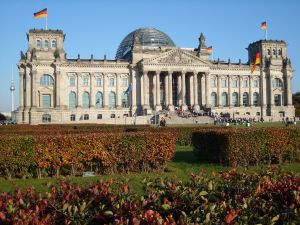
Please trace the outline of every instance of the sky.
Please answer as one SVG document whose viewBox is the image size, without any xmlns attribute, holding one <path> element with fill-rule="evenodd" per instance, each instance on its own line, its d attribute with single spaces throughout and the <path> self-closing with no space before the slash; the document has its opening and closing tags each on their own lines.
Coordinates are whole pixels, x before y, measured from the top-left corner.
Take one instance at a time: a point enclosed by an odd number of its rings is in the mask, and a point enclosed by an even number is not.
<svg viewBox="0 0 300 225">
<path fill-rule="evenodd" d="M 19 77 L 17 67 L 20 57 L 20 51 L 26 52 L 28 47 L 26 33 L 31 29 L 45 29 L 45 18 L 34 19 L 32 14 L 46 8 L 48 9 L 48 29 L 62 29 L 66 35 L 64 47 L 68 58 L 76 58 L 79 53 L 81 58 L 90 58 L 92 53 L 98 60 L 106 55 L 108 59 L 114 59 L 117 48 L 124 37 L 132 31 L 141 27 L 154 27 L 168 34 L 178 47 L 194 48 L 198 46 L 198 38 L 201 32 L 205 34 L 207 46 L 214 46 L 213 58 L 227 61 L 229 57 L 233 63 L 241 59 L 245 64 L 248 59 L 246 48 L 251 43 L 264 38 L 264 31 L 260 29 L 261 22 L 267 21 L 269 39 L 285 40 L 288 45 L 287 53 L 291 60 L 294 71 L 292 92 L 300 92 L 300 0 L 213 0 L 208 1 L 200 0 L 154 0 L 148 1 L 134 0 L 21 0 L 0 0 L 0 26 L 1 30 L 0 41 L 0 112 L 10 111 L 11 106 L 9 89 L 13 71 L 16 90 L 15 95 L 15 109 L 19 104 Z"/>
</svg>

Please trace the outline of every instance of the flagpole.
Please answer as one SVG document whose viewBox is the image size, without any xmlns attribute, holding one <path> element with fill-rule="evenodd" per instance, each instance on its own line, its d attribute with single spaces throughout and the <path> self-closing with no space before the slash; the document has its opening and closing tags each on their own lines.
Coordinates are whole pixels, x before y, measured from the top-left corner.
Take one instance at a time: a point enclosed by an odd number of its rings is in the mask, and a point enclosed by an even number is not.
<svg viewBox="0 0 300 225">
<path fill-rule="evenodd" d="M 46 30 L 48 30 L 48 14 L 46 17 Z"/>
<path fill-rule="evenodd" d="M 267 29 L 265 29 L 265 40 L 267 40 Z"/>
</svg>

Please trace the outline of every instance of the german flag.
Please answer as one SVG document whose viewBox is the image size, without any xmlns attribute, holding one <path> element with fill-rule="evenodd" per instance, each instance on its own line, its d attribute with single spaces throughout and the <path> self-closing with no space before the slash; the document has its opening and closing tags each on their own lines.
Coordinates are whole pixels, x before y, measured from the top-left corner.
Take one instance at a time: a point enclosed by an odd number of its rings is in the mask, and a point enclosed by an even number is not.
<svg viewBox="0 0 300 225">
<path fill-rule="evenodd" d="M 213 47 L 211 46 L 210 46 L 207 48 L 207 52 L 210 53 L 213 51 Z"/>
<path fill-rule="evenodd" d="M 260 54 L 258 51 L 255 56 L 255 60 L 251 70 L 251 75 L 253 73 L 256 68 L 256 65 L 260 64 Z"/>
<path fill-rule="evenodd" d="M 44 9 L 38 12 L 34 13 L 34 18 L 46 18 L 47 16 L 47 8 Z"/>
<path fill-rule="evenodd" d="M 267 29 L 267 25 L 266 21 L 265 21 L 261 23 L 261 28 L 262 30 L 266 30 Z"/>
</svg>

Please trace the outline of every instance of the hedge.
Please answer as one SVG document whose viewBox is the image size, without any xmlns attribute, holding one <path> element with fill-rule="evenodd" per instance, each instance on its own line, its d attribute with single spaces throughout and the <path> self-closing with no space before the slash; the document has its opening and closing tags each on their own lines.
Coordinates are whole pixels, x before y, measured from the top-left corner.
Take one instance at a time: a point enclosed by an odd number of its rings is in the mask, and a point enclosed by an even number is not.
<svg viewBox="0 0 300 225">
<path fill-rule="evenodd" d="M 15 194 L 0 193 L 0 224 L 7 224 L 113 224 L 117 225 L 176 224 L 182 225 L 191 224 L 299 224 L 300 211 L 300 177 L 290 173 L 282 173 L 279 169 L 274 168 L 269 170 L 250 174 L 241 173 L 234 170 L 226 171 L 209 175 L 202 172 L 198 174 L 193 174 L 190 182 L 185 183 L 168 179 L 146 180 L 144 186 L 146 193 L 142 196 L 138 196 L 131 192 L 130 186 L 112 180 L 104 182 L 100 181 L 92 186 L 83 188 L 75 184 L 65 183 L 52 187 L 50 192 L 45 196 L 31 188 L 27 188 L 26 191 L 17 190 Z"/>
<path fill-rule="evenodd" d="M 271 128 L 265 129 L 252 128 L 250 129 L 246 128 L 244 129 L 227 129 L 211 130 L 205 131 L 205 130 L 194 132 L 192 139 L 195 154 L 202 160 L 210 162 L 219 163 L 223 165 L 235 166 L 244 166 L 266 164 L 289 162 L 300 162 L 300 129 Z"/>
<path fill-rule="evenodd" d="M 171 159 L 175 152 L 175 140 L 172 134 L 168 133 L 162 133 L 159 135 L 149 132 L 141 132 L 137 133 L 89 133 L 81 134 L 22 136 L 0 137 L 0 173 L 10 179 L 11 177 L 32 175 L 40 177 L 44 174 L 55 175 L 59 175 L 62 168 L 65 173 L 73 175 L 79 174 L 86 170 L 92 170 L 98 173 L 131 172 L 162 170 Z"/>
</svg>

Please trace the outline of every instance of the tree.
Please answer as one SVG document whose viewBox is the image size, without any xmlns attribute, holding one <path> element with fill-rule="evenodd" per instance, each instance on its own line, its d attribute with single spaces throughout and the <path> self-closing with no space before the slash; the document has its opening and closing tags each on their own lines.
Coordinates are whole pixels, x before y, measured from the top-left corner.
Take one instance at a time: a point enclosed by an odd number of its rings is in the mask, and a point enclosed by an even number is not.
<svg viewBox="0 0 300 225">
<path fill-rule="evenodd" d="M 293 94 L 293 104 L 295 107 L 295 114 L 298 118 L 300 115 L 300 92 L 296 92 L 298 93 Z"/>
<path fill-rule="evenodd" d="M 6 116 L 0 113 L 0 121 L 2 121 L 6 120 Z"/>
</svg>

